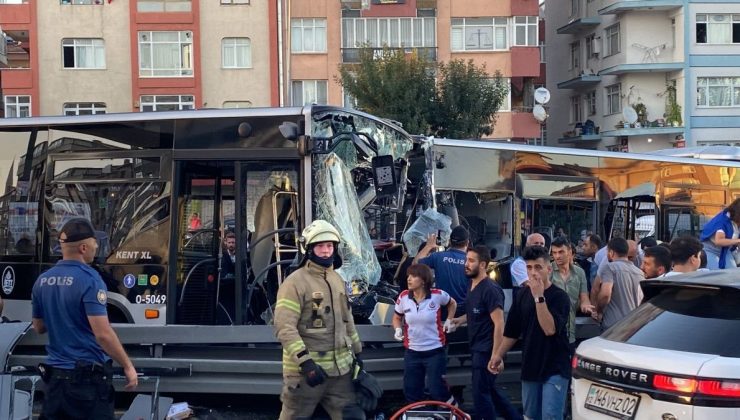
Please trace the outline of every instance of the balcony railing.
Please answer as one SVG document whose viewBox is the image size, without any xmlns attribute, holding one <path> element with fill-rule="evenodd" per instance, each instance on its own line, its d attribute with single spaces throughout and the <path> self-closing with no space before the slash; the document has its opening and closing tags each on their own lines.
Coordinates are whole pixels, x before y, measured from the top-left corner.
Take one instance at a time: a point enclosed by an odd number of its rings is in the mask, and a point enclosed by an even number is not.
<svg viewBox="0 0 740 420">
<path fill-rule="evenodd" d="M 391 48 L 391 50 L 401 50 L 408 54 L 412 53 L 413 51 L 417 51 L 419 55 L 426 58 L 431 61 L 437 61 L 437 47 L 410 47 L 408 48 Z M 360 63 L 360 54 L 363 48 L 342 48 L 342 63 Z M 384 49 L 380 48 L 372 48 L 373 52 L 376 57 L 380 57 Z"/>
</svg>

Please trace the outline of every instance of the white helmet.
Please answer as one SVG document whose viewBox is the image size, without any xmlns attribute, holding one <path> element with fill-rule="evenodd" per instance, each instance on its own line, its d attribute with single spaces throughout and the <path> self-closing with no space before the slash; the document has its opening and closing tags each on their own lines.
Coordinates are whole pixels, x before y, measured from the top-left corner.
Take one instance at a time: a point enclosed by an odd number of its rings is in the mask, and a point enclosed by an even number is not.
<svg viewBox="0 0 740 420">
<path fill-rule="evenodd" d="M 336 228 L 327 221 L 318 219 L 314 221 L 305 228 L 302 233 L 302 240 L 305 246 L 325 242 L 334 242 L 338 244 L 341 242 L 339 233 Z"/>
</svg>

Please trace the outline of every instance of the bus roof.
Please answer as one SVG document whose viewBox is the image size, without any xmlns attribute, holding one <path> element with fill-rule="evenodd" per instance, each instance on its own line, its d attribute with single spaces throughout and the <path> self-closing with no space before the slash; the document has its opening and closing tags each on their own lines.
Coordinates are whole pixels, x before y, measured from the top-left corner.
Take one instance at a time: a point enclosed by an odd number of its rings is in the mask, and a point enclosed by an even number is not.
<svg viewBox="0 0 740 420">
<path fill-rule="evenodd" d="M 0 131 L 24 131 L 32 127 L 45 126 L 53 127 L 74 125 L 109 124 L 131 122 L 166 121 L 190 119 L 196 119 L 252 117 L 299 117 L 330 111 L 345 112 L 373 120 L 408 136 L 401 126 L 390 121 L 357 110 L 325 105 L 308 105 L 304 107 L 266 107 L 231 109 L 206 109 L 179 111 L 115 113 L 74 116 L 41 116 L 37 117 L 0 119 Z"/>
<path fill-rule="evenodd" d="M 231 109 L 210 109 L 179 111 L 112 113 L 104 114 L 73 116 L 45 116 L 22 118 L 14 118 L 0 119 L 0 130 L 7 131 L 3 129 L 10 128 L 27 129 L 28 127 L 48 125 L 53 126 L 99 123 L 109 123 L 190 119 L 196 119 L 230 117 L 293 116 L 301 116 L 304 108 L 298 107 L 287 107 L 285 108 L 253 108 Z"/>
<path fill-rule="evenodd" d="M 698 160 L 695 155 L 690 157 L 676 156 L 670 156 L 663 154 L 631 153 L 572 148 L 524 145 L 505 142 L 474 140 L 463 140 L 436 138 L 431 137 L 432 145 L 451 147 L 459 147 L 483 149 L 527 152 L 540 153 L 547 153 L 602 158 L 651 160 L 661 162 L 675 163 L 698 164 L 714 166 L 725 166 L 736 167 L 740 166 L 740 162 L 729 160 L 719 160 L 719 158 L 711 158 L 703 156 Z M 737 158 L 740 160 L 740 153 Z"/>
<path fill-rule="evenodd" d="M 679 157 L 688 157 L 701 159 L 722 160 L 740 161 L 740 147 L 732 146 L 721 146 L 702 146 L 686 148 L 679 148 L 659 150 L 651 153 Z"/>
</svg>

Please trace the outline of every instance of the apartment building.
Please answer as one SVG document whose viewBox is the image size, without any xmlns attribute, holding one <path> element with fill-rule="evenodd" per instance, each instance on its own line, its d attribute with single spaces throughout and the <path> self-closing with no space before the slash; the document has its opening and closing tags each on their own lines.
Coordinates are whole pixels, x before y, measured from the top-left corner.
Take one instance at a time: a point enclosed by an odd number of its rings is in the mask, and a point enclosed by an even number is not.
<svg viewBox="0 0 740 420">
<path fill-rule="evenodd" d="M 5 117 L 116 112 L 178 110 L 202 108 L 265 106 L 277 105 L 279 101 L 277 80 L 273 75 L 278 73 L 277 34 L 277 2 L 237 0 L 0 0 L 0 27 L 6 38 L 4 59 L 0 58 L 0 87 Z"/>
<path fill-rule="evenodd" d="M 547 78 L 552 92 L 551 115 L 547 128 L 553 144 L 570 145 L 578 147 L 637 152 L 675 147 L 716 144 L 740 144 L 740 130 L 727 130 L 740 127 L 740 72 L 740 4 L 732 2 L 665 0 L 570 0 L 566 7 L 546 7 L 549 67 Z"/>
<path fill-rule="evenodd" d="M 377 49 L 386 46 L 410 51 L 414 49 L 434 60 L 444 62 L 454 59 L 472 59 L 478 64 L 485 64 L 491 73 L 497 70 L 510 81 L 510 94 L 496 121 L 494 138 L 524 141 L 541 138 L 541 125 L 531 116 L 532 94 L 540 76 L 539 7 L 537 0 L 506 0 L 493 2 L 489 0 L 314 0 L 310 1 L 286 0 L 282 38 L 285 71 L 281 83 L 284 103 L 288 105 L 301 105 L 307 103 L 324 103 L 343 106 L 352 106 L 352 98 L 346 96 L 337 80 L 339 66 L 344 63 L 355 63 L 359 61 L 359 48 L 365 44 Z"/>
</svg>

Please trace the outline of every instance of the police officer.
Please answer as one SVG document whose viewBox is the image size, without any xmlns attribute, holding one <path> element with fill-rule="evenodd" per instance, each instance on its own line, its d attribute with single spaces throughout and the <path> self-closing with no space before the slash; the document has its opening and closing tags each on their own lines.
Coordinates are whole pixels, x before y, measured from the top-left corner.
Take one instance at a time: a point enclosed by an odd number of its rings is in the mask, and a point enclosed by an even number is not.
<svg viewBox="0 0 740 420">
<path fill-rule="evenodd" d="M 281 395 L 282 407 L 280 419 L 310 418 L 317 405 L 321 404 L 333 420 L 341 420 L 343 407 L 355 404 L 355 396 L 352 382 L 353 354 L 357 358 L 362 349 L 348 302 L 344 280 L 334 271 L 343 264 L 337 250 L 340 240 L 338 231 L 329 223 L 323 220 L 314 220 L 302 233 L 306 254 L 298 269 L 285 279 L 278 291 L 275 313 L 275 330 L 283 348 L 283 369 L 284 383 Z"/>
<path fill-rule="evenodd" d="M 42 418 L 51 419 L 114 419 L 114 395 L 110 357 L 122 366 L 127 380 L 126 389 L 133 390 L 137 385 L 137 374 L 108 320 L 106 306 L 106 287 L 100 275 L 87 264 L 92 262 L 98 247 L 94 229 L 90 222 L 83 218 L 73 218 L 66 222 L 62 228 L 59 237 L 63 258 L 53 267 L 39 276 L 32 290 L 32 325 L 38 334 L 49 333 L 46 364 L 41 364 L 39 368 L 46 385 L 46 390 Z"/>
<path fill-rule="evenodd" d="M 465 313 L 465 300 L 467 295 L 468 279 L 465 274 L 466 253 L 469 243 L 469 231 L 462 226 L 457 226 L 451 230 L 450 239 L 450 246 L 446 251 L 431 253 L 437 246 L 437 234 L 429 235 L 426 245 L 422 248 L 414 259 L 414 264 L 425 264 L 434 270 L 435 280 L 435 287 L 448 293 L 457 303 L 457 318 Z M 454 328 L 450 323 L 446 323 L 445 330 L 449 332 L 449 328 Z"/>
</svg>

